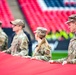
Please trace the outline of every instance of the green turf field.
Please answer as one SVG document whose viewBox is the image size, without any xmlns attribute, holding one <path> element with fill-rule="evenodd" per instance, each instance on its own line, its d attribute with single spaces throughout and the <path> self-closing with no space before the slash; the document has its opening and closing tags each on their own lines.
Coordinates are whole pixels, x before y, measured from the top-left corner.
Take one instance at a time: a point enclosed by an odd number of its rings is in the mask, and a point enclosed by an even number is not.
<svg viewBox="0 0 76 75">
<path fill-rule="evenodd" d="M 60 59 L 63 58 L 67 57 L 68 53 L 67 51 L 63 51 L 59 50 L 57 51 L 52 51 L 52 60 Z"/>
<path fill-rule="evenodd" d="M 68 52 L 66 51 L 56 51 L 52 52 L 52 58 L 53 60 L 62 58 L 67 57 Z"/>
</svg>

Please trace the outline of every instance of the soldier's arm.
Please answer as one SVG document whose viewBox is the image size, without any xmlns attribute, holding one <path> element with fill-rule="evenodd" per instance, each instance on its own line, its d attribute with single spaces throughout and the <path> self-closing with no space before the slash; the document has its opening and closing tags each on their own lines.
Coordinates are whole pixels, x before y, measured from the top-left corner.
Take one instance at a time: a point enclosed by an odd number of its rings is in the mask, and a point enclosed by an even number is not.
<svg viewBox="0 0 76 75">
<path fill-rule="evenodd" d="M 76 41 L 74 41 L 76 40 L 72 41 L 72 43 L 69 48 L 68 53 L 69 53 L 68 56 L 67 61 L 68 63 L 72 63 L 75 62 L 71 60 L 76 59 L 75 56 L 76 58 L 76 47 L 75 49 L 76 45 Z"/>
<path fill-rule="evenodd" d="M 68 59 L 74 59 L 76 55 L 76 41 L 75 40 L 71 42 L 70 41 L 70 45 L 68 51 Z"/>
<path fill-rule="evenodd" d="M 41 60 L 49 61 L 51 58 L 51 54 L 50 50 L 51 51 L 49 46 L 49 48 L 45 47 L 45 51 L 43 56 L 34 56 L 34 58 Z"/>
<path fill-rule="evenodd" d="M 8 37 L 6 37 L 5 42 L 5 49 L 9 48 L 8 47 Z"/>
<path fill-rule="evenodd" d="M 10 54 L 11 54 L 11 47 L 8 49 L 1 52 L 4 52 Z"/>
<path fill-rule="evenodd" d="M 28 54 L 28 40 L 26 38 L 22 38 L 24 39 L 21 39 L 20 48 L 21 51 L 20 52 L 18 55 L 23 56 L 27 56 Z"/>
<path fill-rule="evenodd" d="M 8 36 L 7 35 L 5 40 L 5 49 L 4 52 L 9 53 L 11 52 L 11 47 L 10 48 L 8 48 Z M 7 49 L 8 48 L 8 49 Z"/>
<path fill-rule="evenodd" d="M 47 48 L 46 46 L 45 55 L 44 53 L 44 58 L 43 59 L 47 61 L 51 59 L 51 48 L 49 47 Z"/>
</svg>

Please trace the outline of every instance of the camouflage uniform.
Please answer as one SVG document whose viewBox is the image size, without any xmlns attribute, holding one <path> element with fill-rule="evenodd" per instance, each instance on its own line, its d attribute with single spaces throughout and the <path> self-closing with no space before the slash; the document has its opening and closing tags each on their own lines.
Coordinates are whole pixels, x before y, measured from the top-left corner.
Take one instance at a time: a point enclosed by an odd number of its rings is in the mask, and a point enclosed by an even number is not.
<svg viewBox="0 0 76 75">
<path fill-rule="evenodd" d="M 44 37 L 41 42 L 42 43 L 40 43 L 36 46 L 35 51 L 33 55 L 34 58 L 35 56 L 35 58 L 40 60 L 49 61 L 51 58 L 51 48 L 48 43 L 46 39 Z M 39 30 L 38 28 L 36 32 L 40 31 L 39 32 L 38 36 L 39 34 L 42 35 L 44 34 L 45 35 L 44 29 L 43 28 L 39 28 Z"/>
<path fill-rule="evenodd" d="M 74 38 L 70 40 L 70 42 L 68 50 L 68 55 L 67 62 L 70 63 L 76 63 L 76 47 L 75 49 L 76 45 L 76 35 Z"/>
<path fill-rule="evenodd" d="M 25 33 L 23 32 L 23 30 L 19 34 L 16 34 L 13 39 L 12 44 L 11 44 L 11 47 L 5 51 L 7 53 L 11 53 L 11 55 L 14 55 L 14 56 L 27 56 L 28 55 L 28 43 L 29 42 L 28 39 Z M 17 23 L 18 26 L 20 24 L 20 26 L 22 21 L 21 20 L 19 20 L 18 21 L 16 20 L 15 22 Z M 19 22 L 20 22 L 20 23 Z M 19 23 L 19 24 L 18 23 Z"/>
<path fill-rule="evenodd" d="M 8 37 L 2 29 L 0 27 L 0 51 L 6 50 L 8 46 Z"/>
<path fill-rule="evenodd" d="M 53 61 L 56 62 L 62 63 L 63 61 L 67 61 L 67 63 L 76 63 L 76 47 L 75 49 L 76 45 L 76 36 L 70 40 L 70 42 L 68 50 L 68 56 L 69 57 L 60 59 Z"/>
<path fill-rule="evenodd" d="M 76 45 L 76 34 L 75 37 L 70 40 L 70 42 L 68 50 L 68 56 L 66 60 L 67 60 L 67 63 L 74 63 L 72 64 L 76 63 L 76 47 L 75 49 Z M 76 14 L 72 14 L 74 15 L 69 16 L 68 21 L 65 23 L 70 23 L 70 22 L 74 24 L 75 24 L 76 20 Z M 74 32 L 75 32 L 75 31 L 74 30 Z"/>
</svg>

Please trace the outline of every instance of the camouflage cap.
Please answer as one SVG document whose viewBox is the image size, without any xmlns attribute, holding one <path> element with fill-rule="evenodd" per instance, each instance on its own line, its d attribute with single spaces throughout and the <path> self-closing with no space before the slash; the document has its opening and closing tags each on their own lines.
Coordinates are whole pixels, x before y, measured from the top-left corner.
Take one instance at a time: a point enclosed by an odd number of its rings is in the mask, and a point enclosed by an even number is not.
<svg viewBox="0 0 76 75">
<path fill-rule="evenodd" d="M 19 25 L 25 27 L 24 21 L 20 19 L 16 19 L 16 20 L 9 22 L 14 25 Z"/>
<path fill-rule="evenodd" d="M 33 32 L 40 34 L 39 35 L 45 36 L 47 31 L 47 29 L 43 27 L 39 27 L 36 29 L 37 30 Z"/>
<path fill-rule="evenodd" d="M 65 23 L 74 22 L 76 21 L 76 14 L 71 14 L 73 15 L 69 16 L 68 21 Z"/>
</svg>

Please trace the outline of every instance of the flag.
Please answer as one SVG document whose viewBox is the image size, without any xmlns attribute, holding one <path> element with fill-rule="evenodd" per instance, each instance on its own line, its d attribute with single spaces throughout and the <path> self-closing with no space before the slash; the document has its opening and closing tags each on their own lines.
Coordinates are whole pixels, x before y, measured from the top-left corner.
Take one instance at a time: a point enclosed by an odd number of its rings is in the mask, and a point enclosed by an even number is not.
<svg viewBox="0 0 76 75">
<path fill-rule="evenodd" d="M 58 10 L 60 10 L 58 11 L 62 10 L 66 11 L 64 10 L 75 10 L 76 4 L 76 0 L 37 0 L 37 1 L 39 5 L 43 11 L 47 11 L 48 9 L 48 11 L 55 10 L 53 11 Z"/>
</svg>

